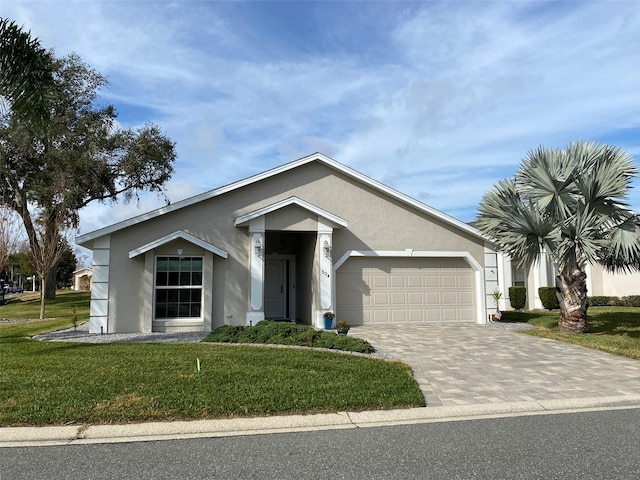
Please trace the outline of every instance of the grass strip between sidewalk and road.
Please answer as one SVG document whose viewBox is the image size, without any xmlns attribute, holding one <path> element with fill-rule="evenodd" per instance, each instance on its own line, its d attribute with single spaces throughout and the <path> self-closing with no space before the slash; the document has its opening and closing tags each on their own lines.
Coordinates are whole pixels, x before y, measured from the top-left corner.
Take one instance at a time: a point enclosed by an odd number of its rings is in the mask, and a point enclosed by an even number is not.
<svg viewBox="0 0 640 480">
<path fill-rule="evenodd" d="M 42 322 L 33 320 L 0 324 L 0 426 L 120 423 L 156 420 L 192 419 L 399 408 L 424 406 L 424 398 L 407 365 L 361 356 L 303 349 L 265 348 L 250 346 L 199 344 L 140 343 L 99 344 L 33 341 L 28 337 L 51 330 L 71 326 L 74 307 L 79 318 L 87 320 L 89 296 L 85 293 L 65 293 L 47 304 L 47 315 L 56 318 Z M 0 318 L 27 319 L 38 315 L 38 299 L 0 306 Z"/>
</svg>

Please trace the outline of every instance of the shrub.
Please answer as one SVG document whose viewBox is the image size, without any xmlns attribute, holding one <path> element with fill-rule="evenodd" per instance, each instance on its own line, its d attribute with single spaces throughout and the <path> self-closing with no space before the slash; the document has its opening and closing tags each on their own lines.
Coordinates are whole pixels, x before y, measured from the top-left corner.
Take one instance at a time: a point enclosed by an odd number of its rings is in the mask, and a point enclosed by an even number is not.
<svg viewBox="0 0 640 480">
<path fill-rule="evenodd" d="M 588 302 L 589 306 L 609 306 L 613 305 L 613 297 L 605 296 L 592 296 L 588 297 Z"/>
<path fill-rule="evenodd" d="M 509 287 L 509 291 L 510 303 L 511 307 L 516 310 L 521 310 L 525 307 L 526 301 L 526 288 L 522 286 L 513 286 Z"/>
<path fill-rule="evenodd" d="M 280 322 L 264 320 L 252 327 L 227 325 L 219 327 L 202 341 L 208 342 L 277 344 L 324 348 L 356 352 L 365 353 L 372 353 L 376 350 L 367 342 L 361 339 L 339 335 L 333 332 L 320 331 L 306 325 L 299 325 L 289 322 Z"/>
<path fill-rule="evenodd" d="M 612 302 L 611 305 L 614 306 L 627 306 L 626 299 L 628 297 L 610 297 L 612 298 Z"/>
<path fill-rule="evenodd" d="M 556 294 L 556 288 L 547 286 L 548 287 L 539 287 L 538 291 L 541 302 L 544 308 L 548 310 L 556 309 L 560 308 Z"/>
<path fill-rule="evenodd" d="M 640 307 L 640 295 L 629 295 L 631 296 L 624 297 L 625 305 L 625 306 L 632 307 Z"/>
</svg>

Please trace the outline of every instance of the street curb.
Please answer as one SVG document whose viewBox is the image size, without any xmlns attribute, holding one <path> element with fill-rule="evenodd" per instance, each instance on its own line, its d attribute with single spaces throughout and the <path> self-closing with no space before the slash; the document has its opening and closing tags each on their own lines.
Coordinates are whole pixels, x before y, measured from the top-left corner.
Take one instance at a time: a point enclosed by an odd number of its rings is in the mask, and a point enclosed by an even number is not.
<svg viewBox="0 0 640 480">
<path fill-rule="evenodd" d="M 640 408 L 640 395 L 631 395 L 577 399 L 559 399 L 539 401 L 496 403 L 468 405 L 428 407 L 397 410 L 389 410 L 300 415 L 144 423 L 139 424 L 26 427 L 14 427 L 0 428 L 0 448 L 9 447 L 69 445 L 134 442 L 253 435 L 324 430 L 362 428 L 490 418 L 564 413 L 625 408 Z"/>
</svg>

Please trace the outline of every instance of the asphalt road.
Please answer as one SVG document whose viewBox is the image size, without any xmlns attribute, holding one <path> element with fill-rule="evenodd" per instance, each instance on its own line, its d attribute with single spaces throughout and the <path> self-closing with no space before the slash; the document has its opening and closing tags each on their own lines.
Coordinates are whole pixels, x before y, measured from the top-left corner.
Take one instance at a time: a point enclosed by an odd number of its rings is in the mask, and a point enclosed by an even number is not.
<svg viewBox="0 0 640 480">
<path fill-rule="evenodd" d="M 444 479 L 636 479 L 640 477 L 640 409 L 545 415 L 398 426 L 235 437 L 113 444 L 7 448 L 0 450 L 0 480 L 43 479 L 172 479 Z"/>
</svg>

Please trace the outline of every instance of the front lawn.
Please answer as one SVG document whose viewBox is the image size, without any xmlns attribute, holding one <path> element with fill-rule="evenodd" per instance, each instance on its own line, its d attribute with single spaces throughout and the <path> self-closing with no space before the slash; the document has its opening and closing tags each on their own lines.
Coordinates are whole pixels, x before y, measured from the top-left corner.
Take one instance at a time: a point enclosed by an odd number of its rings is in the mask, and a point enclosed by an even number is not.
<svg viewBox="0 0 640 480">
<path fill-rule="evenodd" d="M 78 315 L 87 316 L 88 295 L 68 292 L 47 305 L 47 316 L 57 316 L 51 320 L 0 324 L 0 425 L 38 425 L 74 423 L 109 423 L 154 420 L 190 419 L 397 408 L 424 406 L 423 396 L 405 364 L 358 356 L 302 349 L 280 349 L 246 346 L 199 344 L 91 344 L 32 341 L 29 337 L 41 332 L 71 325 L 74 306 Z M 0 318 L 32 318 L 38 315 L 38 299 L 18 303 L 0 307 Z"/>
<path fill-rule="evenodd" d="M 526 322 L 539 328 L 532 330 L 521 330 L 522 333 L 548 338 L 575 344 L 635 359 L 640 359 L 640 308 L 632 307 L 591 307 L 588 311 L 588 332 L 584 334 L 568 335 L 560 333 L 557 325 L 559 312 L 556 310 L 552 311 L 504 312 L 503 317 L 505 321 L 515 321 Z"/>
</svg>

